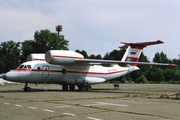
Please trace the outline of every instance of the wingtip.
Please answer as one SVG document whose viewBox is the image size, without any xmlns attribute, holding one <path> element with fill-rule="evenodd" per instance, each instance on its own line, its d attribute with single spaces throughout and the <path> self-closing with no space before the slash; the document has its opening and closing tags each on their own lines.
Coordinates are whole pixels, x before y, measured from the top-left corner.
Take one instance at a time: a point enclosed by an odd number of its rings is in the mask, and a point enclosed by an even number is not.
<svg viewBox="0 0 180 120">
<path fill-rule="evenodd" d="M 159 40 L 157 40 L 157 42 L 161 43 L 165 43 L 163 41 Z"/>
<path fill-rule="evenodd" d="M 177 66 L 179 65 L 173 64 L 169 64 L 169 66 Z"/>
</svg>

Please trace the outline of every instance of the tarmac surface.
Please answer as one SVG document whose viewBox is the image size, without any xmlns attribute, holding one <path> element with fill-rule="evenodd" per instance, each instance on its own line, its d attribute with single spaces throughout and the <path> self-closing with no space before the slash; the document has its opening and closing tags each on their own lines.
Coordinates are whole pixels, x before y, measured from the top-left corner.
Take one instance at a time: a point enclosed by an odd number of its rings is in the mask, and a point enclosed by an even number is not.
<svg viewBox="0 0 180 120">
<path fill-rule="evenodd" d="M 62 86 L 58 85 L 49 85 L 45 86 L 41 84 L 37 86 L 33 84 L 29 84 L 32 90 L 31 92 L 24 92 L 23 90 L 24 84 L 19 84 L 15 85 L 9 84 L 7 85 L 0 85 L 0 120 L 73 120 L 115 120 L 119 119 L 124 120 L 131 120 L 129 119 L 138 120 L 163 120 L 167 119 L 180 120 L 180 94 L 176 99 L 176 96 L 172 96 L 168 99 L 165 97 L 160 99 L 161 94 L 180 93 L 180 85 L 164 84 L 119 84 L 121 88 L 115 89 L 113 84 L 104 84 L 92 85 L 92 90 L 86 91 L 88 90 L 78 91 L 76 87 L 76 91 L 62 91 Z M 49 89 L 44 92 L 44 88 Z"/>
</svg>

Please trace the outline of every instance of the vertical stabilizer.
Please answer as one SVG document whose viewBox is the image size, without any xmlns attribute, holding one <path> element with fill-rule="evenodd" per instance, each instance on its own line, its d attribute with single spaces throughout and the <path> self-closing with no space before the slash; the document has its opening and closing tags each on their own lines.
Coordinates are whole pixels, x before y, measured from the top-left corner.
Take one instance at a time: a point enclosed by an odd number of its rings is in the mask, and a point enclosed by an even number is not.
<svg viewBox="0 0 180 120">
<path fill-rule="evenodd" d="M 125 45 L 118 48 L 124 49 L 128 48 L 127 49 L 121 61 L 125 61 L 138 62 L 139 60 L 140 55 L 143 50 L 143 48 L 148 46 L 151 45 L 159 44 L 163 43 L 165 43 L 159 40 L 151 42 L 136 43 L 126 43 L 122 42 L 120 43 L 125 44 Z M 135 66 L 137 66 L 136 64 Z"/>
</svg>

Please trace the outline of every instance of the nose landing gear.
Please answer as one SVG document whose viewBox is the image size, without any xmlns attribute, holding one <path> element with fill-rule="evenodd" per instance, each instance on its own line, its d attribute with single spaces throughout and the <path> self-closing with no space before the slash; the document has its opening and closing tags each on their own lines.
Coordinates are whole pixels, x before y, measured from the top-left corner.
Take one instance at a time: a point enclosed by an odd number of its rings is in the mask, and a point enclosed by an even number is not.
<svg viewBox="0 0 180 120">
<path fill-rule="evenodd" d="M 31 90 L 31 88 L 27 86 L 28 84 L 29 83 L 25 83 L 24 90 L 26 92 L 30 92 Z"/>
</svg>

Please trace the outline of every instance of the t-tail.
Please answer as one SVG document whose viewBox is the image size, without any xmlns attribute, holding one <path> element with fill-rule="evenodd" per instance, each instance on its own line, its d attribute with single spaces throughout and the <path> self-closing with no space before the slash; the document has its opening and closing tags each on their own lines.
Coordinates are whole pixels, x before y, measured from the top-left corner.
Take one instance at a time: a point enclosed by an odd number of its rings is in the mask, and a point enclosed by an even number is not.
<svg viewBox="0 0 180 120">
<path fill-rule="evenodd" d="M 163 41 L 159 40 L 151 42 L 134 43 L 129 43 L 121 42 L 121 43 L 126 45 L 120 47 L 118 48 L 124 49 L 128 48 L 127 49 L 121 61 L 125 61 L 138 62 L 139 60 L 139 56 L 140 58 L 141 52 L 142 52 L 144 47 L 146 47 L 150 45 L 152 45 L 164 43 Z M 133 66 L 137 66 L 137 64 L 133 64 Z"/>
</svg>

